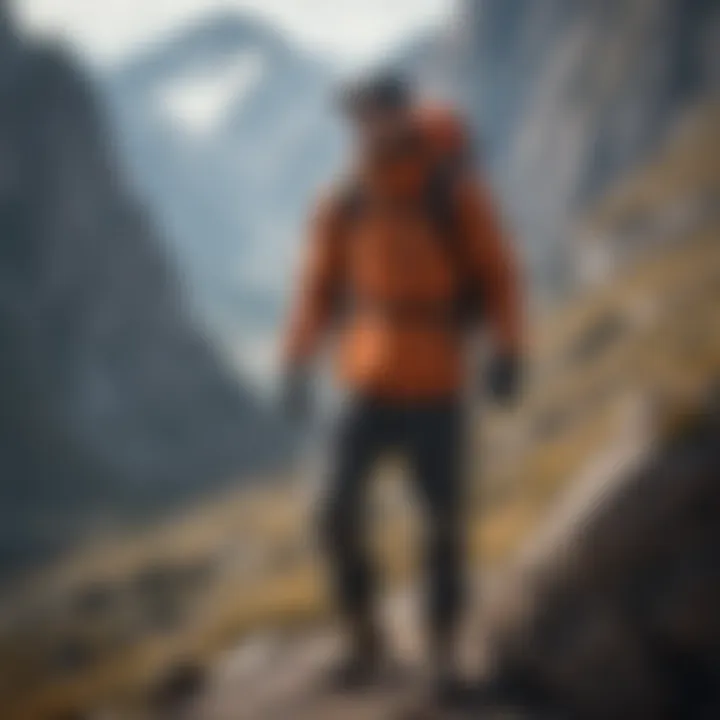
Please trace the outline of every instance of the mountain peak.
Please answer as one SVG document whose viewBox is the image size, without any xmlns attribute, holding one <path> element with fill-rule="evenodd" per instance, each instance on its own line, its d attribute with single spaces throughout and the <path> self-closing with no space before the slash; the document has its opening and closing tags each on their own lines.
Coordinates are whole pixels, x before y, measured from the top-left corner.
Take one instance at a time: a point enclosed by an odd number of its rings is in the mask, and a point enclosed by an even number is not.
<svg viewBox="0 0 720 720">
<path fill-rule="evenodd" d="M 253 14 L 223 9 L 208 14 L 187 24 L 133 57 L 113 72 L 116 81 L 145 86 L 151 86 L 162 80 L 188 71 L 209 69 L 242 52 L 261 52 L 265 57 L 279 59 L 297 55 L 295 51 L 284 37 L 267 23 Z"/>
<path fill-rule="evenodd" d="M 246 41 L 256 42 L 260 41 L 272 44 L 285 45 L 285 39 L 270 25 L 254 13 L 236 11 L 226 8 L 214 11 L 180 29 L 174 36 L 174 41 L 178 43 L 189 43 L 207 41 L 234 43 Z"/>
</svg>

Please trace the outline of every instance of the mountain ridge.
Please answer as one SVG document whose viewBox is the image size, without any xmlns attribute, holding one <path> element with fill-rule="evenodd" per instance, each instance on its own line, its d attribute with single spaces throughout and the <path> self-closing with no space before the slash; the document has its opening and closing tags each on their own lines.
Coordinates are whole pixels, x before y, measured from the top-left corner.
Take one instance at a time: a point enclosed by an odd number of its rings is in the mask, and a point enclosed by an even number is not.
<svg viewBox="0 0 720 720">
<path fill-rule="evenodd" d="M 182 281 L 161 243 L 151 213 L 125 185 L 117 169 L 114 150 L 96 87 L 64 51 L 31 43 L 9 31 L 0 37 L 3 78 L 0 91 L 0 342 L 0 393 L 4 398 L 0 413 L 0 572 L 41 560 L 96 527 L 159 514 L 200 493 L 207 493 L 256 470 L 281 462 L 289 442 L 281 423 L 227 367 L 201 333 L 189 309 Z"/>
</svg>

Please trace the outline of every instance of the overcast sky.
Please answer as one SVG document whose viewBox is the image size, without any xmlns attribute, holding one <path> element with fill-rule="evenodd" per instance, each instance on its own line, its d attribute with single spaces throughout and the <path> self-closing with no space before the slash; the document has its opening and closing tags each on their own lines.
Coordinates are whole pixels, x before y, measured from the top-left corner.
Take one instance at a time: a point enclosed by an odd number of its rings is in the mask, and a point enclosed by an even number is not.
<svg viewBox="0 0 720 720">
<path fill-rule="evenodd" d="M 334 57 L 343 64 L 354 65 L 370 62 L 384 52 L 425 27 L 443 21 L 449 12 L 454 0 L 14 0 L 17 13 L 24 25 L 34 31 L 58 33 L 67 38 L 89 59 L 101 63 L 116 60 L 139 45 L 160 37 L 177 27 L 214 10 L 226 8 L 248 9 L 268 19 L 298 41 Z"/>
</svg>

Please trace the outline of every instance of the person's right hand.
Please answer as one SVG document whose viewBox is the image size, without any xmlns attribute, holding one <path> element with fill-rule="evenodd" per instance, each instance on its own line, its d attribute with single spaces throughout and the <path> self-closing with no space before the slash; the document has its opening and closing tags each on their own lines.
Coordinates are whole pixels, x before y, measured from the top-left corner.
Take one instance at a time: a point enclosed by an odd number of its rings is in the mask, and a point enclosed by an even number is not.
<svg viewBox="0 0 720 720">
<path fill-rule="evenodd" d="M 293 422 L 301 422 L 307 419 L 311 411 L 311 391 L 309 374 L 306 367 L 291 367 L 285 369 L 281 382 L 281 403 L 284 414 Z"/>
</svg>

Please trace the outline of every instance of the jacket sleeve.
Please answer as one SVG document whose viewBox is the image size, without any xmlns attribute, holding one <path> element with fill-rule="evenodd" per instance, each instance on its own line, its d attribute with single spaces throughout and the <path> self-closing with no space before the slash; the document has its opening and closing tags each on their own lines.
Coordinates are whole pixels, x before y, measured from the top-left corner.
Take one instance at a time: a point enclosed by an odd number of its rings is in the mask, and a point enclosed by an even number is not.
<svg viewBox="0 0 720 720">
<path fill-rule="evenodd" d="M 465 178 L 459 183 L 458 200 L 462 240 L 471 276 L 481 285 L 485 306 L 484 321 L 489 324 L 498 353 L 517 355 L 523 351 L 525 342 L 524 333 L 523 302 L 521 294 L 519 273 L 515 256 L 506 236 L 489 192 L 480 182 L 472 178 Z"/>
<path fill-rule="evenodd" d="M 332 318 L 335 292 L 338 284 L 341 265 L 340 255 L 341 245 L 338 241 L 338 214 L 337 201 L 327 197 L 319 202 L 310 224 L 308 242 L 302 264 L 299 286 L 292 305 L 285 337 L 283 355 L 286 366 L 300 364 L 308 360 L 315 354 L 327 331 Z"/>
</svg>

